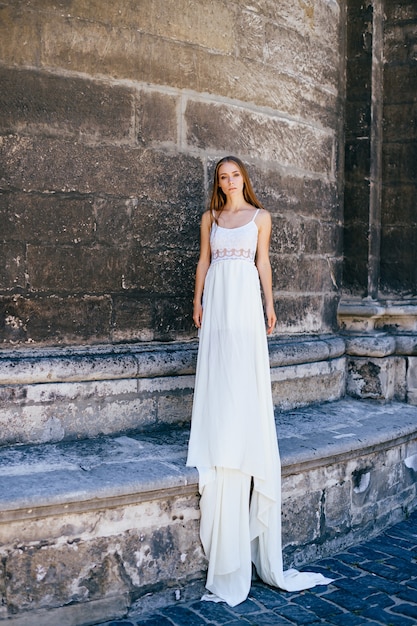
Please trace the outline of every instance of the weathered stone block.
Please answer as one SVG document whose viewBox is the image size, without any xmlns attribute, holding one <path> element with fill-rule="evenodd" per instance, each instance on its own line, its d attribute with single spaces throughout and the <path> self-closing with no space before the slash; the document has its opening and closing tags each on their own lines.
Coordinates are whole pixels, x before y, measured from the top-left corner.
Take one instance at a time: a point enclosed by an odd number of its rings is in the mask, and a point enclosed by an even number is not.
<svg viewBox="0 0 417 626">
<path fill-rule="evenodd" d="M 269 342 L 269 357 L 271 367 L 276 367 L 324 361 L 333 358 L 343 356 L 345 351 L 345 344 L 343 339 L 336 337 L 330 337 L 325 339 L 304 339 L 300 341 L 285 340 Z"/>
<path fill-rule="evenodd" d="M 144 144 L 148 144 L 154 142 L 165 143 L 170 142 L 176 145 L 178 138 L 178 117 L 177 108 L 179 105 L 179 97 L 156 92 L 152 92 L 140 91 L 139 100 L 137 107 L 137 132 L 138 140 Z"/>
<path fill-rule="evenodd" d="M 13 351 L 3 352 L 0 362 L 0 385 L 12 385 L 16 386 L 37 383 L 103 381 L 137 378 L 143 379 L 154 378 L 165 380 L 169 377 L 188 375 L 195 372 L 197 349 L 197 343 L 187 343 L 181 344 L 160 344 L 86 347 L 82 348 L 73 347 L 65 350 L 61 348 L 39 349 L 28 349 L 17 354 Z"/>
<path fill-rule="evenodd" d="M 197 191 L 195 197 L 171 199 L 167 198 L 165 202 L 161 203 L 153 202 L 145 198 L 140 200 L 132 209 L 130 226 L 131 230 L 130 237 L 134 238 L 141 246 L 162 251 L 171 257 L 171 261 L 174 263 L 179 250 L 185 253 L 190 252 L 195 253 L 197 262 L 199 249 L 200 233 L 201 210 L 203 205 L 202 190 Z"/>
<path fill-rule="evenodd" d="M 347 175 L 351 172 L 349 176 L 349 180 L 361 181 L 369 176 L 370 160 L 370 144 L 368 140 L 362 141 L 359 139 L 354 139 L 351 141 L 346 143 L 345 150 L 345 167 Z"/>
<path fill-rule="evenodd" d="M 346 178 L 344 192 L 345 205 L 346 209 L 346 214 L 344 222 L 345 226 L 359 224 L 362 226 L 362 230 L 366 231 L 369 220 L 369 203 L 370 185 L 368 180 L 360 176 L 356 176 L 355 172 L 346 172 Z"/>
<path fill-rule="evenodd" d="M 387 64 L 394 65 L 402 65 L 414 60 L 415 52 L 415 43 L 417 39 L 417 23 L 409 23 L 391 24 L 387 23 L 384 30 L 384 58 Z"/>
<path fill-rule="evenodd" d="M 26 253 L 24 243 L 17 242 L 9 243 L 0 243 L 0 291 L 14 291 L 18 288 L 25 288 L 26 284 L 25 271 L 25 257 Z"/>
<path fill-rule="evenodd" d="M 323 298 L 318 295 L 294 295 L 277 293 L 275 298 L 276 304 L 277 321 L 276 334 L 282 334 L 313 333 L 330 331 L 331 329 L 325 325 L 327 321 L 323 323 L 322 313 L 323 309 Z"/>
<path fill-rule="evenodd" d="M 279 291 L 290 292 L 319 293 L 331 291 L 337 284 L 336 274 L 337 270 L 334 261 L 329 259 L 324 259 L 318 256 L 305 256 L 275 255 L 274 252 L 271 256 L 271 263 L 274 273 L 274 288 Z"/>
<path fill-rule="evenodd" d="M 332 129 L 336 122 L 337 97 L 333 93 L 327 92 L 309 82 L 302 82 L 282 71 L 278 81 L 276 68 L 260 63 L 190 44 L 188 40 L 184 42 L 164 37 L 158 37 L 131 29 L 109 27 L 96 22 L 63 18 L 51 14 L 42 21 L 42 63 L 50 67 L 60 67 L 93 75 L 109 74 L 117 78 L 170 86 L 180 89 L 189 89 L 202 93 L 213 93 L 214 84 L 219 95 L 249 102 L 255 101 L 259 106 L 270 106 L 298 117 L 309 117 Z M 258 79 L 260 72 L 263 78 L 261 84 Z"/>
<path fill-rule="evenodd" d="M 406 381 L 407 387 L 407 399 L 410 404 L 417 405 L 417 357 L 410 356 L 407 360 L 408 365 L 407 372 L 407 377 Z"/>
<path fill-rule="evenodd" d="M 287 255 L 291 253 L 310 253 L 317 252 L 317 232 L 320 227 L 319 221 L 311 220 L 305 221 L 300 217 L 296 215 L 285 215 L 285 216 L 273 214 L 272 221 L 271 250 L 275 253 Z"/>
<path fill-rule="evenodd" d="M 316 128 L 277 117 L 217 103 L 213 104 L 189 101 L 185 115 L 187 126 L 187 143 L 205 150 L 218 150 L 256 157 L 270 163 L 274 162 L 304 170 L 320 173 L 333 177 L 333 138 L 327 133 Z"/>
<path fill-rule="evenodd" d="M 109 509 L 108 513 L 97 511 L 84 520 L 85 530 L 84 539 L 73 541 L 77 536 L 77 529 L 72 526 L 70 515 L 65 526 L 63 518 L 49 519 L 52 532 L 61 521 L 61 538 L 52 539 L 48 542 L 33 542 L 30 548 L 2 550 L 6 566 L 7 594 L 14 599 L 14 605 L 20 616 L 29 610 L 34 612 L 45 607 L 51 608 L 73 603 L 81 603 L 133 593 L 137 590 L 157 588 L 162 570 L 172 581 L 188 579 L 201 573 L 204 568 L 204 560 L 201 549 L 198 554 L 195 544 L 198 521 L 193 497 L 138 504 L 123 511 Z M 106 528 L 114 529 L 110 535 Z M 27 588 L 32 591 L 28 597 Z M 118 527 L 126 532 L 118 532 Z M 43 623 L 53 624 L 49 621 Z"/>
<path fill-rule="evenodd" d="M 337 200 L 337 191 L 334 183 L 317 178 L 299 177 L 291 175 L 283 175 L 277 168 L 259 172 L 255 167 L 250 167 L 251 178 L 255 189 L 265 207 L 274 213 L 283 214 L 288 220 L 293 220 L 295 216 L 300 216 L 300 220 L 305 220 L 306 224 L 305 229 L 307 231 L 308 218 L 314 217 L 320 220 L 337 220 L 342 219 L 342 210 Z"/>
<path fill-rule="evenodd" d="M 41 17 L 30 11 L 22 11 L 21 6 L 17 6 L 16 3 L 9 3 L 5 6 L 4 2 L 0 8 L 0 57 L 2 61 L 11 65 L 22 65 L 35 66 L 38 64 L 41 50 L 41 41 L 39 35 Z"/>
<path fill-rule="evenodd" d="M 412 94 L 415 94 L 417 89 L 417 73 L 414 64 L 410 64 L 404 65 L 387 65 L 384 69 L 384 97 L 387 103 L 391 104 L 400 103 L 412 103 L 413 99 Z"/>
<path fill-rule="evenodd" d="M 152 300 L 148 297 L 140 297 L 136 294 L 130 295 L 119 295 L 113 297 L 111 335 L 112 340 L 117 342 L 144 341 L 152 341 L 154 338 L 154 306 Z"/>
<path fill-rule="evenodd" d="M 0 299 L 0 337 L 2 342 L 21 343 L 41 342 L 47 345 L 83 342 L 87 340 L 95 342 L 109 341 L 111 302 L 109 296 L 70 296 L 66 298 L 57 295 L 33 297 L 15 296 L 11 298 L 4 297 Z"/>
<path fill-rule="evenodd" d="M 324 532 L 328 538 L 340 536 L 349 533 L 352 525 L 351 518 L 351 503 L 352 497 L 351 490 L 352 488 L 349 480 L 343 480 L 338 483 L 334 484 L 326 489 L 323 506 L 324 526 Z"/>
<path fill-rule="evenodd" d="M 119 141 L 125 141 L 133 138 L 134 118 L 133 94 L 131 90 L 117 85 L 110 86 L 93 82 L 87 79 L 63 77 L 36 71 L 22 70 L 14 68 L 0 68 L 0 81 L 3 87 L 0 96 L 0 129 L 5 132 L 42 133 L 46 135 L 74 135 L 97 140 L 101 139 Z"/>
<path fill-rule="evenodd" d="M 343 251 L 343 229 L 341 224 L 336 222 L 326 222 L 322 220 L 317 226 L 317 253 L 326 254 L 332 257 L 341 255 Z M 307 226 L 310 228 L 311 221 Z M 339 287 L 342 284 L 338 282 Z"/>
<path fill-rule="evenodd" d="M 320 533 L 320 505 L 322 493 L 317 489 L 305 491 L 303 499 L 294 496 L 294 491 L 297 486 L 300 491 L 300 486 L 294 484 L 295 477 L 291 476 L 283 479 L 283 493 L 291 497 L 283 498 L 282 505 L 282 541 L 284 553 L 287 555 L 292 552 L 291 547 L 299 545 L 301 543 L 310 543 L 316 540 Z M 303 486 L 305 487 L 305 480 Z"/>
<path fill-rule="evenodd" d="M 181 252 L 183 253 L 154 249 L 135 246 L 126 257 L 129 262 L 124 266 L 123 283 L 126 289 L 142 290 L 147 295 L 151 289 L 153 294 L 176 294 L 176 297 L 189 297 L 191 303 L 196 261 L 197 261 L 195 253 Z"/>
<path fill-rule="evenodd" d="M 92 199 L 88 196 L 84 197 L 56 194 L 27 194 L 16 192 L 0 194 L 0 218 L 2 226 L 2 235 L 5 240 L 12 240 L 24 243 L 44 243 L 49 245 L 67 243 L 73 244 L 90 242 L 94 239 L 95 224 Z"/>
<path fill-rule="evenodd" d="M 395 338 L 381 333 L 377 334 L 370 334 L 346 338 L 346 353 L 355 356 L 384 357 L 389 356 L 395 352 L 396 348 L 396 343 Z"/>
<path fill-rule="evenodd" d="M 298 253 L 310 254 L 319 253 L 323 254 L 327 253 L 333 256 L 342 249 L 342 244 L 341 240 L 342 230 L 341 226 L 333 222 L 329 223 L 319 219 L 307 219 L 302 216 L 285 214 L 285 216 L 272 214 L 272 226 L 271 249 L 273 252 L 281 254 Z"/>
<path fill-rule="evenodd" d="M 394 3 L 388 3 L 384 8 L 386 19 L 390 21 L 400 21 L 417 20 L 417 7 L 413 1 L 414 0 L 400 0 Z"/>
<path fill-rule="evenodd" d="M 388 104 L 384 106 L 384 141 L 388 142 L 392 142 L 417 140 L 417 103 L 408 103 Z"/>
<path fill-rule="evenodd" d="M 368 256 L 367 252 L 368 246 L 368 236 L 366 228 L 360 223 L 350 223 L 345 226 L 344 231 L 344 243 L 345 259 L 343 273 L 344 284 L 352 287 L 362 295 L 365 295 L 367 287 L 368 273 L 367 265 L 368 261 Z"/>
<path fill-rule="evenodd" d="M 171 393 L 170 395 L 159 394 L 157 401 L 157 420 L 159 424 L 172 424 L 183 425 L 189 423 L 191 419 L 193 397 L 194 385 L 194 376 L 188 380 L 188 387 L 178 391 L 175 395 Z"/>
<path fill-rule="evenodd" d="M 73 141 L 51 139 L 2 137 L 0 141 L 0 155 L 5 166 L 0 182 L 6 188 L 11 186 L 18 189 L 51 192 L 55 191 L 108 194 L 126 198 L 131 197 L 144 198 L 163 203 L 170 197 L 171 202 L 195 203 L 197 198 L 201 198 L 204 177 L 201 161 L 193 156 L 158 152 L 124 146 L 113 146 L 109 145 L 89 146 Z M 183 186 L 185 178 L 188 185 Z"/>
<path fill-rule="evenodd" d="M 415 208 L 415 202 L 416 186 L 412 184 L 404 184 L 400 186 L 394 185 L 384 185 L 382 200 L 382 213 L 384 217 L 384 222 L 392 224 L 398 221 L 402 221 L 406 224 L 415 224 L 417 219 Z"/>
<path fill-rule="evenodd" d="M 128 248 L 108 248 L 103 246 L 85 247 L 56 246 L 52 247 L 29 245 L 27 249 L 27 262 L 30 269 L 28 279 L 32 291 L 67 294 L 89 292 L 97 293 L 117 291 L 122 290 L 124 277 L 128 272 L 132 262 L 132 251 Z"/>
<path fill-rule="evenodd" d="M 52 5 L 48 0 L 37 1 L 37 5 L 42 11 L 46 11 L 60 18 L 64 9 L 67 17 L 85 20 L 89 22 L 103 24 L 116 28 L 129 29 L 175 40 L 186 41 L 199 46 L 222 50 L 226 53 L 230 53 L 234 47 L 234 38 L 230 28 L 230 10 L 217 0 L 213 2 L 205 2 L 200 5 L 198 13 L 195 10 L 195 6 L 191 0 L 179 0 L 175 8 L 177 19 L 173 19 L 172 7 L 161 0 L 144 0 L 139 5 L 133 0 L 103 6 L 101 2 L 97 1 L 86 2 L 82 0 L 72 1 L 70 8 L 64 0 L 60 0 Z"/>
<path fill-rule="evenodd" d="M 348 90 L 348 101 L 354 103 L 358 102 L 361 107 L 365 107 L 369 105 L 371 100 L 371 83 L 370 79 L 371 65 L 371 55 L 367 52 L 361 54 L 354 51 L 352 56 L 348 56 L 346 67 L 346 71 Z M 357 58 L 353 57 L 358 54 Z M 362 38 L 365 35 L 361 34 Z"/>
<path fill-rule="evenodd" d="M 191 268 L 188 277 L 185 273 L 181 275 L 185 294 L 183 298 L 158 298 L 155 302 L 154 314 L 155 318 L 154 324 L 156 341 L 169 341 L 178 338 L 194 338 L 196 333 L 192 317 L 192 275 Z"/>
<path fill-rule="evenodd" d="M 326 332 L 339 332 L 340 330 L 337 321 L 337 313 L 338 307 L 340 300 L 340 292 L 335 292 L 331 294 L 325 294 L 323 298 L 322 312 L 323 326 L 326 330 Z"/>
<path fill-rule="evenodd" d="M 24 393 L 20 399 L 16 399 L 16 404 L 21 406 L 29 404 L 42 403 L 46 404 L 50 403 L 71 402 L 77 400 L 81 403 L 97 399 L 100 401 L 107 399 L 111 396 L 121 399 L 126 398 L 127 395 L 136 396 L 138 392 L 138 382 L 136 378 L 126 378 L 119 380 L 109 380 L 70 382 L 59 382 L 36 384 L 29 384 L 24 387 Z"/>
<path fill-rule="evenodd" d="M 396 353 L 400 355 L 407 355 L 412 356 L 417 355 L 417 336 L 413 335 L 404 335 L 402 336 L 400 335 L 395 337 L 396 343 Z"/>
<path fill-rule="evenodd" d="M 234 21 L 234 30 L 236 33 L 236 43 L 239 56 L 246 58 L 255 60 L 262 63 L 264 61 L 267 48 L 267 41 L 265 29 L 267 21 L 260 11 L 255 11 L 250 7 L 244 7 L 238 11 Z"/>
<path fill-rule="evenodd" d="M 136 234 L 133 229 L 132 219 L 132 215 L 137 209 L 139 201 L 137 197 L 101 197 L 98 195 L 93 198 L 93 204 L 95 235 L 95 240 L 101 244 L 113 246 L 120 246 L 121 241 L 125 244 L 134 240 Z"/>
<path fill-rule="evenodd" d="M 359 398 L 369 398 L 383 400 L 403 400 L 405 397 L 404 383 L 405 379 L 405 359 L 397 357 L 376 358 L 362 357 L 350 357 L 348 360 L 348 366 L 347 385 L 346 390 L 349 395 Z"/>
<path fill-rule="evenodd" d="M 405 258 L 392 259 L 388 258 L 380 263 L 380 287 L 381 293 L 399 293 L 404 292 L 409 293 L 413 291 L 416 283 L 415 276 L 414 254 L 410 255 L 408 250 L 404 247 Z M 411 264 L 410 262 L 411 255 Z"/>
<path fill-rule="evenodd" d="M 336 91 L 340 80 L 339 66 L 340 60 L 338 47 L 328 41 L 326 46 L 325 37 L 311 37 L 311 33 L 301 32 L 292 28 L 281 28 L 275 23 L 269 21 L 265 26 L 265 43 L 262 47 L 265 61 L 280 70 L 299 76 L 304 80 L 311 81 L 330 91 Z M 331 30 L 333 26 L 338 27 L 338 16 L 333 22 L 325 24 Z M 338 33 L 334 35 L 336 42 Z M 252 51 L 251 58 L 255 56 Z M 243 41 L 247 37 L 242 37 Z M 326 31 L 323 27 L 322 32 Z"/>
<path fill-rule="evenodd" d="M 414 479 L 408 473 L 404 457 L 407 452 L 398 448 L 394 448 L 370 455 L 366 463 L 360 465 L 352 472 L 352 516 L 354 525 L 363 527 L 374 525 L 375 516 L 382 517 L 388 517 L 393 510 L 406 506 L 409 501 L 410 494 L 409 485 Z"/>
<path fill-rule="evenodd" d="M 332 45 L 337 38 L 339 26 L 340 8 L 338 3 L 331 3 L 324 1 L 300 4 L 297 0 L 253 0 L 250 5 L 253 11 L 262 15 L 269 21 L 301 33 L 304 37 L 317 38 L 327 45 Z"/>
<path fill-rule="evenodd" d="M 271 380 L 274 405 L 281 410 L 288 410 L 292 408 L 306 406 L 313 403 L 338 400 L 344 395 L 346 379 L 345 370 L 345 362 L 343 358 L 315 363 L 309 363 L 271 369 Z"/>
<path fill-rule="evenodd" d="M 96 437 L 100 435 L 152 427 L 156 421 L 157 412 L 156 398 L 138 396 L 134 394 L 129 398 L 122 394 L 115 397 L 110 396 L 94 398 L 77 397 L 72 401 L 65 399 L 52 402 L 27 403 L 20 407 L 16 405 L 7 407 L 1 412 L 0 419 L 3 445 L 12 444 L 33 443 L 37 444 L 82 438 Z"/>
</svg>

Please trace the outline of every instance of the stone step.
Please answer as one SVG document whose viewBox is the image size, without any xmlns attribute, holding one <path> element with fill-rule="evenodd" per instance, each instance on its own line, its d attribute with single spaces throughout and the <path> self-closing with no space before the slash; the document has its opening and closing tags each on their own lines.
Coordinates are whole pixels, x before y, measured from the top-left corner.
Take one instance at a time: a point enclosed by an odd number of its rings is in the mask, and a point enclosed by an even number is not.
<svg viewBox="0 0 417 626">
<path fill-rule="evenodd" d="M 188 428 L 166 427 L 152 431 L 113 435 L 86 440 L 0 447 L 0 592 L 3 596 L 0 619 L 10 626 L 28 626 L 36 622 L 48 626 L 97 623 L 122 616 L 132 602 L 165 588 L 174 588 L 203 578 L 206 565 L 198 537 L 199 516 L 196 469 L 185 467 Z M 399 403 L 381 404 L 370 401 L 344 400 L 277 413 L 277 424 L 283 468 L 282 475 L 283 548 L 286 565 L 300 566 L 376 534 L 402 518 L 417 506 L 417 407 Z"/>
<path fill-rule="evenodd" d="M 122 431 L 141 430 L 172 425 L 185 425 L 190 422 L 198 344 L 194 341 L 181 343 L 108 345 L 58 348 L 21 348 L 13 350 L 2 350 L 0 354 L 0 398 L 2 405 L 0 416 L 0 445 L 19 443 L 43 443 L 116 434 Z M 277 406 L 286 409 L 308 404 L 339 399 L 345 392 L 345 342 L 339 336 L 303 337 L 275 339 L 269 342 L 273 398 Z"/>
</svg>

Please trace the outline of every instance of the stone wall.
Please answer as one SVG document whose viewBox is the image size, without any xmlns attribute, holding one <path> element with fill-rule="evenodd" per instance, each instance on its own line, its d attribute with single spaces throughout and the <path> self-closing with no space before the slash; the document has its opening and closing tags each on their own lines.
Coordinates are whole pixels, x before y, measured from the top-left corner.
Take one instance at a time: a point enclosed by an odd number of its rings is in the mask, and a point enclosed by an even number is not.
<svg viewBox="0 0 417 626">
<path fill-rule="evenodd" d="M 381 273 L 380 282 L 381 290 L 386 293 L 401 293 L 417 295 L 417 212 L 416 208 L 417 184 L 417 4 L 411 0 L 385 4 L 386 20 L 384 36 L 384 120 L 383 155 L 382 219 L 381 230 Z"/>
<path fill-rule="evenodd" d="M 416 95 L 417 81 L 417 4 L 412 0 L 374 0 L 366 2 L 348 0 L 347 41 L 347 77 L 345 186 L 343 295 L 338 312 L 340 327 L 347 336 L 347 393 L 357 397 L 384 400 L 399 399 L 416 404 L 417 258 L 417 214 L 416 209 L 417 175 Z"/>
<path fill-rule="evenodd" d="M 417 51 L 417 6 L 414 0 L 360 2 L 356 0 L 348 0 L 348 36 L 346 142 L 345 232 L 344 246 L 345 258 L 343 282 L 346 291 L 361 296 L 369 296 L 375 298 L 417 296 L 417 217 L 415 201 L 417 189 L 417 133 L 416 129 Z"/>
<path fill-rule="evenodd" d="M 226 153 L 236 153 L 249 164 L 256 190 L 273 216 L 274 228 L 271 252 L 278 317 L 277 333 L 322 333 L 334 330 L 341 270 L 341 180 L 339 162 L 342 139 L 344 65 L 343 6 L 334 0 L 225 2 L 213 0 L 179 2 L 116 0 L 112 3 L 81 0 L 17 0 L 0 2 L 0 146 L 2 169 L 0 176 L 0 337 L 3 345 L 84 345 L 93 343 L 182 340 L 195 337 L 190 314 L 200 215 L 204 208 L 215 160 Z"/>
</svg>

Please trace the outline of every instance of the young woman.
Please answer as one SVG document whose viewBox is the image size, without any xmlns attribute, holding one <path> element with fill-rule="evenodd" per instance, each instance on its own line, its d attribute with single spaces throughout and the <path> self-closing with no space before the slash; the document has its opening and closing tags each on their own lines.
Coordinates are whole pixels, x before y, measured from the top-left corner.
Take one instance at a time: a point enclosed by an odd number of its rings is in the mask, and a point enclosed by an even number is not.
<svg viewBox="0 0 417 626">
<path fill-rule="evenodd" d="M 203 599 L 226 602 L 233 607 L 246 599 L 250 590 L 253 562 L 259 577 L 267 583 L 289 591 L 295 591 L 331 582 L 319 574 L 298 572 L 294 570 L 283 571 L 281 543 L 281 491 L 280 462 L 275 426 L 266 335 L 273 331 L 276 321 L 272 289 L 272 276 L 269 254 L 272 218 L 256 198 L 244 164 L 237 158 L 229 155 L 216 164 L 210 208 L 202 217 L 200 255 L 196 272 L 193 318 L 200 334 L 193 409 L 187 464 L 197 467 L 199 473 L 200 507 L 201 514 L 200 533 L 203 547 L 209 562 L 206 586 L 210 592 Z M 264 298 L 265 316 L 262 303 L 261 286 Z"/>
</svg>

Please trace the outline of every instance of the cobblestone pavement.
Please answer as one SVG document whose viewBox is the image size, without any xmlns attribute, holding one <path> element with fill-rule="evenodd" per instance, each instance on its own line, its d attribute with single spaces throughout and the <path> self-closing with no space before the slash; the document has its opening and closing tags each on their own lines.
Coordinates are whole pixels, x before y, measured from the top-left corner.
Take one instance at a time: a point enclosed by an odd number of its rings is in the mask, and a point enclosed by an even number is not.
<svg viewBox="0 0 417 626">
<path fill-rule="evenodd" d="M 124 619 L 114 620 L 101 626 L 232 626 L 334 625 L 339 626 L 416 626 L 417 619 L 417 510 L 406 520 L 392 527 L 377 537 L 357 546 L 349 548 L 334 557 L 322 559 L 306 569 L 313 569 L 333 578 L 334 582 L 328 586 L 318 586 L 312 590 L 294 593 L 283 592 L 254 581 L 248 601 L 232 609 L 226 605 L 200 601 L 195 599 L 159 608 L 140 614 L 134 610 Z"/>
</svg>

